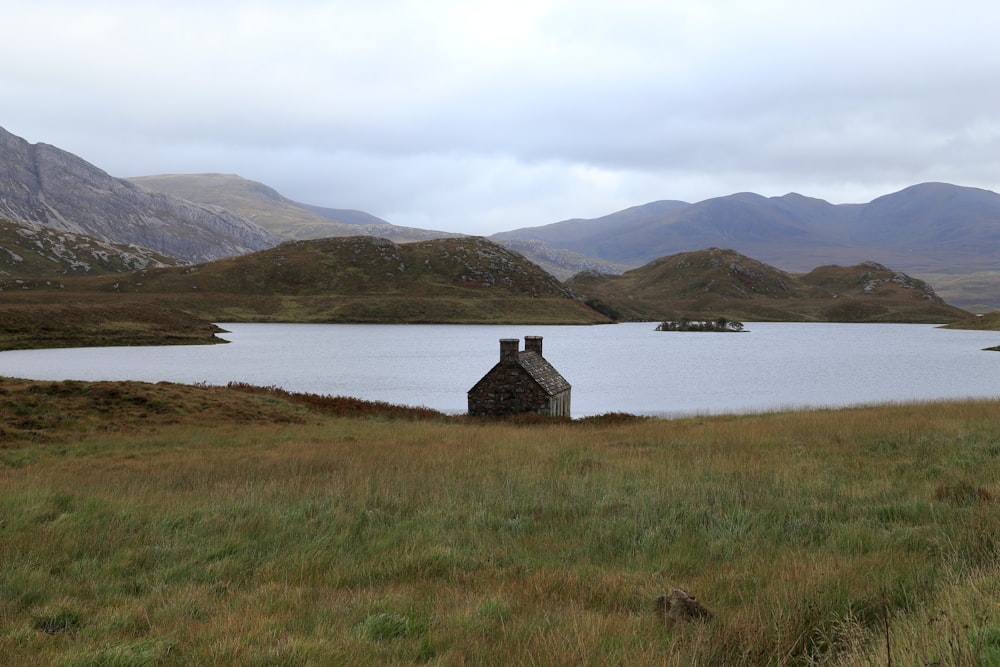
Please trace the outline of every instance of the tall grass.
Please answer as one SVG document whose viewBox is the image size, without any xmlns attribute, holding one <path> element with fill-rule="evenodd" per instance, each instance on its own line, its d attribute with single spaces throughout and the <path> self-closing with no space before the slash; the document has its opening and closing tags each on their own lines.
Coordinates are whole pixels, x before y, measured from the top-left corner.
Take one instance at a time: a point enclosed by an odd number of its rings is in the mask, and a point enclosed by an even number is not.
<svg viewBox="0 0 1000 667">
<path fill-rule="evenodd" d="M 735 665 L 884 664 L 889 653 L 895 664 L 988 664 L 1000 648 L 999 514 L 1000 406 L 994 401 L 711 418 L 534 424 L 397 421 L 323 416 L 284 423 L 158 423 L 148 431 L 78 434 L 76 443 L 24 443 L 0 465 L 0 654 L 22 665 L 356 664 Z M 715 613 L 712 622 L 665 626 L 652 611 L 652 600 L 672 587 L 688 589 Z"/>
</svg>

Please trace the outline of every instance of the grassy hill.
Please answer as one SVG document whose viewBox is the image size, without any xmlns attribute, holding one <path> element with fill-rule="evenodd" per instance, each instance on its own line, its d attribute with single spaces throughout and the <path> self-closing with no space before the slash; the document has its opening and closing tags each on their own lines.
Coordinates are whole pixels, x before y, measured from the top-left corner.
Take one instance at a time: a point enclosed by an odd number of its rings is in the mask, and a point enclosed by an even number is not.
<svg viewBox="0 0 1000 667">
<path fill-rule="evenodd" d="M 806 274 L 790 274 L 731 250 L 713 248 L 664 257 L 618 276 L 610 276 L 587 272 L 574 277 L 566 284 L 595 307 L 618 319 L 663 320 L 725 318 L 755 321 L 916 322 L 951 322 L 970 318 L 969 313 L 944 303 L 927 284 L 875 263 L 866 263 L 851 267 L 825 266 Z"/>
<path fill-rule="evenodd" d="M 131 302 L 175 308 L 211 321 L 420 323 L 499 323 L 586 324 L 608 322 L 606 317 L 586 306 L 551 276 L 519 255 L 481 238 L 444 239 L 399 245 L 376 237 L 349 237 L 293 242 L 253 254 L 184 267 L 154 269 L 111 277 L 66 281 L 62 290 L 24 290 L 8 295 L 8 301 L 57 303 L 73 297 L 96 303 Z"/>
<path fill-rule="evenodd" d="M 58 346 L 216 342 L 212 322 L 473 323 L 590 324 L 622 320 L 702 320 L 884 322 L 962 322 L 972 315 L 943 303 L 926 284 L 876 264 L 818 268 L 808 274 L 792 275 L 729 250 L 714 249 L 666 257 L 616 277 L 586 271 L 564 285 L 525 258 L 483 238 L 470 237 L 403 244 L 365 236 L 291 242 L 270 250 L 197 265 L 153 269 L 105 276 L 9 281 L 0 294 L 0 349 Z"/>
<path fill-rule="evenodd" d="M 303 239 L 353 235 L 358 233 L 354 225 L 329 219 L 298 205 L 267 186 L 231 174 L 170 174 L 129 178 L 128 180 L 152 191 L 168 193 L 186 200 L 220 207 L 238 213 L 274 233 L 287 238 Z"/>
<path fill-rule="evenodd" d="M 849 267 L 820 267 L 807 274 L 792 275 L 729 250 L 714 249 L 666 257 L 616 277 L 585 271 L 565 285 L 521 256 L 483 238 L 468 237 L 399 244 L 374 237 L 361 236 L 290 242 L 269 250 L 207 263 L 87 277 L 60 275 L 58 279 L 0 279 L 0 349 L 60 346 L 217 342 L 213 321 L 293 322 L 594 324 L 620 320 L 726 319 L 757 321 L 919 322 L 962 322 L 972 315 L 943 303 L 925 283 L 873 263 Z"/>
<path fill-rule="evenodd" d="M 298 203 L 285 197 L 269 186 L 231 174 L 170 174 L 131 178 L 127 180 L 153 191 L 167 193 L 186 200 L 220 207 L 239 214 L 273 233 L 291 239 L 306 240 L 330 237 L 345 237 L 365 234 L 405 242 L 461 235 L 444 232 L 396 226 L 373 215 L 357 210 L 327 208 Z"/>
<path fill-rule="evenodd" d="M 998 535 L 1000 405 L 996 401 L 890 406 L 666 421 L 614 415 L 579 421 L 494 422 L 243 387 L 187 387 L 166 383 L 46 382 L 0 379 L 0 654 L 11 665 L 110 665 L 281 664 L 606 665 L 883 664 L 914 665 L 991 665 L 1000 661 Z M 655 612 L 654 600 L 674 587 L 686 589 L 714 614 L 706 621 L 668 623 Z"/>
</svg>

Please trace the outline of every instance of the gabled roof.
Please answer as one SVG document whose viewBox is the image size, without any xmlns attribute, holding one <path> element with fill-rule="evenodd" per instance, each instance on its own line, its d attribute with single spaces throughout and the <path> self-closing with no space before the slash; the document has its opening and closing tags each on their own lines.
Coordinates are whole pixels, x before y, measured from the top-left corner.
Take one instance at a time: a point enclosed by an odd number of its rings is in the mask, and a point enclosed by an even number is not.
<svg viewBox="0 0 1000 667">
<path fill-rule="evenodd" d="M 565 379 L 548 361 L 534 351 L 522 351 L 517 354 L 517 363 L 527 371 L 531 378 L 541 386 L 549 396 L 554 396 L 572 387 Z"/>
</svg>

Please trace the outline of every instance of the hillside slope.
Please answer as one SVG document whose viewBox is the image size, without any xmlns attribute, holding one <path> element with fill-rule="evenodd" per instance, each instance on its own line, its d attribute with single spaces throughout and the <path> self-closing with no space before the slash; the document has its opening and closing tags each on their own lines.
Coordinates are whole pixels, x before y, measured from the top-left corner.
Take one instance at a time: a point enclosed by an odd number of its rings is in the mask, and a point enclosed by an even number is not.
<svg viewBox="0 0 1000 667">
<path fill-rule="evenodd" d="M 245 217 L 271 232 L 287 238 L 301 240 L 362 235 L 376 236 L 400 242 L 462 236 L 454 233 L 397 226 L 363 211 L 319 207 L 292 201 L 268 186 L 231 174 L 170 174 L 129 178 L 132 182 L 154 191 L 168 193 L 194 202 L 221 207 Z"/>
<path fill-rule="evenodd" d="M 141 246 L 186 261 L 197 262 L 246 253 L 273 246 L 280 241 L 278 237 L 236 214 L 219 208 L 190 202 L 171 195 L 152 192 L 125 180 L 113 177 L 75 155 L 46 144 L 32 144 L 0 128 L 0 216 L 15 221 L 36 224 L 78 234 L 86 234 L 105 241 Z"/>
<path fill-rule="evenodd" d="M 972 317 L 969 313 L 944 303 L 926 283 L 872 262 L 847 267 L 823 266 L 803 275 L 791 274 L 731 250 L 713 248 L 663 257 L 618 276 L 583 273 L 568 281 L 567 285 L 594 307 L 617 319 L 662 320 L 720 318 L 756 321 L 906 322 L 954 322 Z"/>
<path fill-rule="evenodd" d="M 359 236 L 292 242 L 252 254 L 185 267 L 153 269 L 112 277 L 70 279 L 59 292 L 20 290 L 18 301 L 50 302 L 71 297 L 85 300 L 150 303 L 181 309 L 212 321 L 424 323 L 511 323 L 590 324 L 610 321 L 583 303 L 553 277 L 518 254 L 482 238 L 468 237 L 399 244 L 375 237 Z"/>
</svg>

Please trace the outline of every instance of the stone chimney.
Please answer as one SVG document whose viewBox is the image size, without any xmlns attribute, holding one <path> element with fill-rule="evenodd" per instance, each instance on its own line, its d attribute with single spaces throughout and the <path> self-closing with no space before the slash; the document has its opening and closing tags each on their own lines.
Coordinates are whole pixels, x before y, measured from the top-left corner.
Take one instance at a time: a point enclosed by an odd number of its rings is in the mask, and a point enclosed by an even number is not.
<svg viewBox="0 0 1000 667">
<path fill-rule="evenodd" d="M 543 338 L 540 336 L 525 336 L 525 351 L 537 353 L 541 358 L 542 355 L 542 342 Z"/>
<path fill-rule="evenodd" d="M 509 356 L 519 354 L 519 348 L 520 340 L 515 338 L 516 339 L 500 339 L 500 359 L 502 360 Z"/>
</svg>

